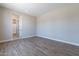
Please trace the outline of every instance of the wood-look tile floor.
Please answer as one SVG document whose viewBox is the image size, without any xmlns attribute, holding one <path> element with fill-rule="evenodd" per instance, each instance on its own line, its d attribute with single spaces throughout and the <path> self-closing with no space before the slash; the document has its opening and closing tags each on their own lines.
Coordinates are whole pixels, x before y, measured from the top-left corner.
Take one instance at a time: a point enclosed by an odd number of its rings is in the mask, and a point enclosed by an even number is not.
<svg viewBox="0 0 79 59">
<path fill-rule="evenodd" d="M 51 40 L 45 39 L 46 38 L 36 37 L 32 37 L 30 38 L 24 39 L 20 39 L 13 41 L 4 43 L 0 43 L 0 56 L 79 56 L 79 47 L 78 46 L 74 46 L 72 45 L 59 42 Z"/>
</svg>

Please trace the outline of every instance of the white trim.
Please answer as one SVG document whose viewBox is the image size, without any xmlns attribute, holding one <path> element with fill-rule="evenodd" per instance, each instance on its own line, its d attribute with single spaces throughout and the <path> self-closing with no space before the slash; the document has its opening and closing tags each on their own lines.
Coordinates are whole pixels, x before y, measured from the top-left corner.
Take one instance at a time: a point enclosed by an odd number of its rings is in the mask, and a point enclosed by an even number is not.
<svg viewBox="0 0 79 59">
<path fill-rule="evenodd" d="M 12 41 L 19 39 L 20 39 L 22 38 L 11 39 L 13 38 L 6 40 L 4 40 L 0 41 L 0 43 L 2 43 Z"/>
<path fill-rule="evenodd" d="M 20 38 L 20 37 L 15 39 L 11 38 L 13 39 L 4 40 L 0 41 L 0 43 L 2 43 L 12 41 L 21 39 L 33 37 L 35 36 L 30 36 L 28 37 L 24 37 Z"/>
<path fill-rule="evenodd" d="M 54 39 L 53 37 L 53 39 L 48 37 L 43 36 L 39 36 L 39 34 L 37 37 L 47 38 L 48 39 L 57 41 L 69 44 L 77 46 L 79 46 L 79 44 L 77 43 L 70 42 L 58 39 Z M 34 36 L 28 36 L 30 37 L 25 37 L 14 39 L 12 39 L 0 41 L 0 43 L 12 41 L 20 39 L 28 38 L 32 37 L 36 37 Z"/>
<path fill-rule="evenodd" d="M 39 36 L 38 34 L 38 38 L 39 37 L 47 38 L 48 39 L 57 41 L 69 44 L 77 46 L 79 46 L 79 44 L 77 43 L 70 42 L 58 39 L 51 38 L 43 36 Z"/>
<path fill-rule="evenodd" d="M 32 36 L 24 37 L 19 38 L 21 39 L 33 37 L 35 37 L 35 35 Z"/>
</svg>

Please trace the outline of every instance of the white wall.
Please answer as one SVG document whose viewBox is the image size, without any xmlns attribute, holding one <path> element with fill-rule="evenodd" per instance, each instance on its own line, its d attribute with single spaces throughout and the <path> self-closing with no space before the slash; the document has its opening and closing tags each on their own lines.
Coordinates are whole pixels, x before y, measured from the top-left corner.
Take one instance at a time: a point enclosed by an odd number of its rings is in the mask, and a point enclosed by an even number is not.
<svg viewBox="0 0 79 59">
<path fill-rule="evenodd" d="M 47 13 L 38 17 L 37 18 L 37 35 L 43 37 L 51 39 L 59 40 L 68 42 L 73 43 L 79 44 L 79 8 L 77 7 L 73 7 L 75 6 L 71 7 L 65 7 L 57 9 L 53 11 Z"/>
<path fill-rule="evenodd" d="M 21 13 L 16 11 L 16 12 L 9 9 L 3 8 L 1 6 L 0 11 L 0 41 L 6 40 L 10 40 L 11 38 L 12 31 L 11 20 L 12 14 L 15 14 L 20 16 L 20 20 L 22 21 L 22 25 L 21 26 L 23 27 L 20 27 L 20 37 L 25 38 L 32 36 L 36 36 L 35 35 L 43 37 L 47 37 L 51 39 L 55 39 L 63 41 L 72 42 L 70 43 L 75 43 L 79 44 L 79 8 L 75 7 L 66 7 L 58 9 L 55 10 L 47 13 L 36 18 L 37 17 L 30 16 L 26 14 Z"/>
<path fill-rule="evenodd" d="M 0 41 L 11 40 L 12 38 L 12 14 L 15 14 L 20 16 L 20 20 L 22 21 L 22 27 L 20 27 L 20 37 L 22 38 L 26 38 L 32 36 L 36 35 L 35 34 L 35 27 L 36 29 L 35 24 L 36 26 L 35 22 L 36 18 L 32 16 L 28 16 L 30 15 L 19 13 L 21 12 L 13 11 L 11 10 L 6 8 L 0 7 Z"/>
<path fill-rule="evenodd" d="M 35 34 L 36 30 L 35 32 L 36 26 L 36 18 L 35 17 L 23 15 L 22 18 L 22 20 L 23 18 L 22 23 L 21 36 L 21 37 L 25 38 L 33 36 L 35 36 Z"/>
<path fill-rule="evenodd" d="M 0 8 L 0 42 L 3 38 L 4 40 L 3 33 L 3 25 L 2 14 L 2 10 Z"/>
</svg>

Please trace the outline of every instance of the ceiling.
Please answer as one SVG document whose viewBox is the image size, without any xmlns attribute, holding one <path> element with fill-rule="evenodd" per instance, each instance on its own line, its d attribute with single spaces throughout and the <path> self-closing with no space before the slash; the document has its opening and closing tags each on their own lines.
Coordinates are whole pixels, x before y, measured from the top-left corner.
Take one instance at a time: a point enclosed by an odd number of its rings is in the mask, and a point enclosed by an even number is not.
<svg viewBox="0 0 79 59">
<path fill-rule="evenodd" d="M 71 4 L 63 3 L 0 3 L 1 6 L 14 10 L 21 12 L 26 13 L 33 16 L 39 16 L 52 10 L 54 10 L 58 8 L 68 6 L 75 5 L 79 5 L 79 4 L 73 4 L 69 3 Z"/>
</svg>

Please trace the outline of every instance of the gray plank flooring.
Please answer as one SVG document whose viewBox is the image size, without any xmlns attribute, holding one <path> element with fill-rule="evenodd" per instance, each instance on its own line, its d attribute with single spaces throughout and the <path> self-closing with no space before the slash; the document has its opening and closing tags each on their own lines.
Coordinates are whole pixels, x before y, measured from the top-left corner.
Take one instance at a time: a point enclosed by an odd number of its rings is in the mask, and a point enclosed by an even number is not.
<svg viewBox="0 0 79 59">
<path fill-rule="evenodd" d="M 45 38 L 37 37 L 30 37 L 32 38 L 20 39 L 8 42 L 2 43 L 0 43 L 0 56 L 79 56 L 79 47 L 77 46 L 72 45 L 64 43 L 51 40 Z"/>
</svg>

